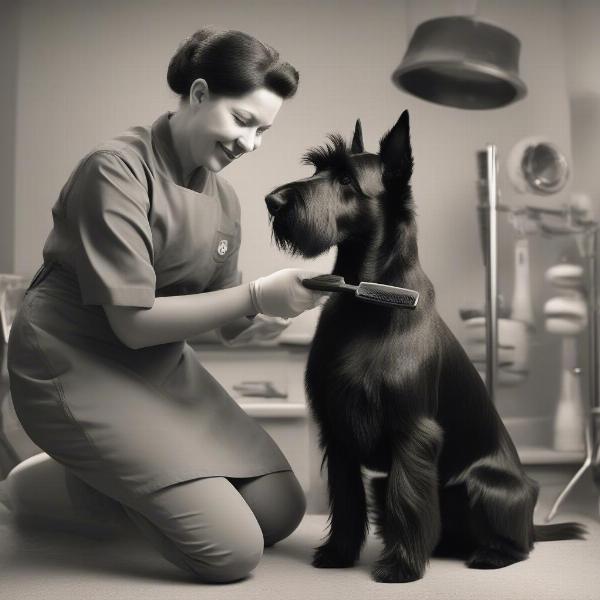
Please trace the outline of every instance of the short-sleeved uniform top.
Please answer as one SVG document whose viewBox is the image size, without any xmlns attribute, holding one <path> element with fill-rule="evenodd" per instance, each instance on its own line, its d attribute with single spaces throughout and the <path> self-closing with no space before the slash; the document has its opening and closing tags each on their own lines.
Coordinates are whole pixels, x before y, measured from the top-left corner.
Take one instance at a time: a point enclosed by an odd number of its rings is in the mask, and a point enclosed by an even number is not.
<svg viewBox="0 0 600 600">
<path fill-rule="evenodd" d="M 237 262 L 241 238 L 239 201 L 230 185 L 219 176 L 200 167 L 185 187 L 174 147 L 167 112 L 150 127 L 136 127 L 94 149 L 79 163 L 64 187 L 52 211 L 54 225 L 43 250 L 44 266 L 34 279 L 11 330 L 8 353 L 11 390 L 17 414 L 33 441 L 60 461 L 82 472 L 86 469 L 134 494 L 142 494 L 192 478 L 211 476 L 250 477 L 291 468 L 288 462 L 268 434 L 249 417 L 201 365 L 193 349 L 184 341 L 137 349 L 126 347 L 113 333 L 102 305 L 152 308 L 155 297 L 205 292 L 238 285 L 241 280 Z"/>
</svg>

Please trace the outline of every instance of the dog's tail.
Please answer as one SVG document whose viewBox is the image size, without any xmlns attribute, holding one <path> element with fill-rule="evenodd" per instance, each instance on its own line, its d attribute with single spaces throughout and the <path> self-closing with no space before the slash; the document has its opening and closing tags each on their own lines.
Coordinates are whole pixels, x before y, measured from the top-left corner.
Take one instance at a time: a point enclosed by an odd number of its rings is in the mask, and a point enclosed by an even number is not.
<svg viewBox="0 0 600 600">
<path fill-rule="evenodd" d="M 541 541 L 539 542 L 575 539 L 584 539 L 587 533 L 587 530 L 585 526 L 576 522 L 567 522 L 563 523 L 546 525 L 534 525 L 534 535 L 535 541 Z"/>
</svg>

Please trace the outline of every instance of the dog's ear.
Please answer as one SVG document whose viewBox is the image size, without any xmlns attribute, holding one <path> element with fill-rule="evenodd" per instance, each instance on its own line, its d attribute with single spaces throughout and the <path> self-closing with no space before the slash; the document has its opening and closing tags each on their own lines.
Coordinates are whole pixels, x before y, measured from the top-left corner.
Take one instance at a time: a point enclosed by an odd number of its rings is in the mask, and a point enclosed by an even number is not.
<svg viewBox="0 0 600 600">
<path fill-rule="evenodd" d="M 355 129 L 351 146 L 351 153 L 353 154 L 360 153 L 364 153 L 364 148 L 362 132 L 362 128 L 360 119 L 357 119 Z"/>
<path fill-rule="evenodd" d="M 406 109 L 400 117 L 392 129 L 384 135 L 380 142 L 380 157 L 383 167 L 383 181 L 385 186 L 388 191 L 407 185 L 411 178 L 413 167 L 413 160 L 410 139 L 409 114 Z"/>
</svg>

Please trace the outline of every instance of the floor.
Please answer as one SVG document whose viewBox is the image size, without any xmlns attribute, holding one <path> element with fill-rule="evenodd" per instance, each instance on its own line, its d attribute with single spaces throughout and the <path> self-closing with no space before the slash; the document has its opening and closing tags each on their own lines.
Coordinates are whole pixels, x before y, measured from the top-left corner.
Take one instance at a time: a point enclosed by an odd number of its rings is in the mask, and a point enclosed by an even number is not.
<svg viewBox="0 0 600 600">
<path fill-rule="evenodd" d="M 297 530 L 287 539 L 266 551 L 262 561 L 249 578 L 237 583 L 218 586 L 199 584 L 160 557 L 136 534 L 117 540 L 93 540 L 72 534 L 20 530 L 15 527 L 0 484 L 0 600 L 7 600 L 128 599 L 161 600 L 167 598 L 225 600 L 306 600 L 402 599 L 485 600 L 600 600 L 600 522 L 596 510 L 578 511 L 562 510 L 556 521 L 576 519 L 587 525 L 590 537 L 586 540 L 539 543 L 528 560 L 497 571 L 479 571 L 467 569 L 459 560 L 433 559 L 423 580 L 407 584 L 379 584 L 370 580 L 369 565 L 376 559 L 380 545 L 374 537 L 369 538 L 359 564 L 352 569 L 334 570 L 317 570 L 310 566 L 312 548 L 318 545 L 326 524 L 325 515 L 307 515 Z M 540 523 L 548 507 L 539 507 Z"/>
</svg>

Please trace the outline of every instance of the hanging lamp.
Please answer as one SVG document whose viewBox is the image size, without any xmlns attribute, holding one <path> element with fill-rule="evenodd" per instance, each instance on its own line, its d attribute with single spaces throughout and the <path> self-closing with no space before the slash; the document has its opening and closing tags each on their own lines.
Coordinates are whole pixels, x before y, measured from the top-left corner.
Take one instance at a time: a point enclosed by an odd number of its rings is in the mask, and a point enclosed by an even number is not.
<svg viewBox="0 0 600 600">
<path fill-rule="evenodd" d="M 422 23 L 415 29 L 402 62 L 393 73 L 392 80 L 401 89 L 415 96 L 434 103 L 464 109 L 490 109 L 503 107 L 524 97 L 528 89 L 519 76 L 518 66 L 521 43 L 518 38 L 509 32 L 495 25 L 467 16 L 452 16 L 432 19 Z"/>
</svg>

